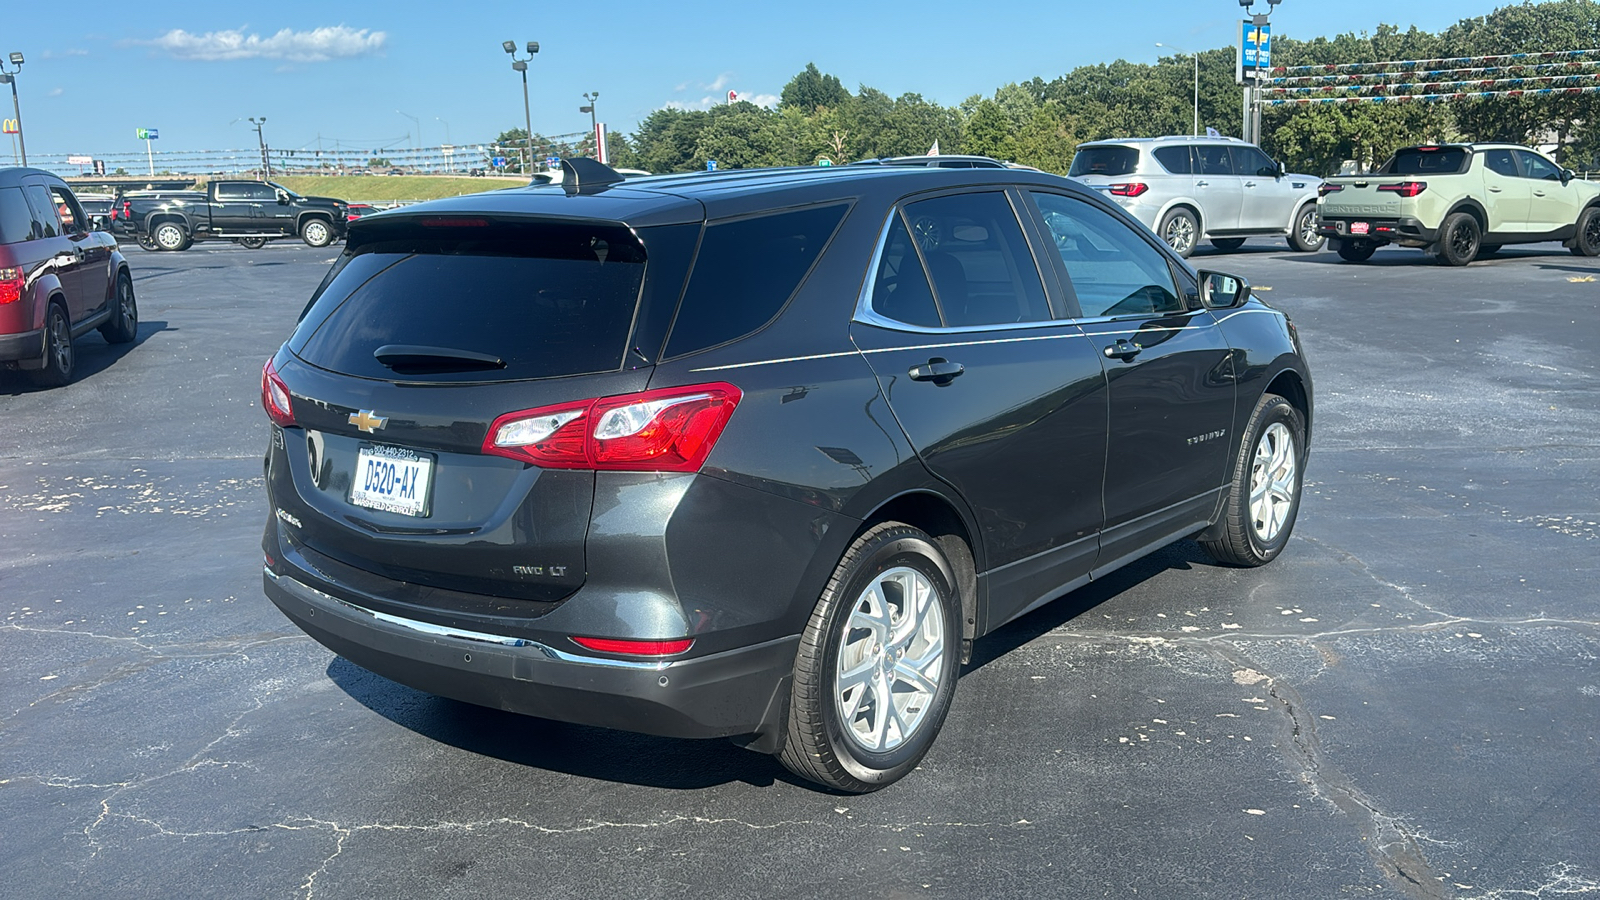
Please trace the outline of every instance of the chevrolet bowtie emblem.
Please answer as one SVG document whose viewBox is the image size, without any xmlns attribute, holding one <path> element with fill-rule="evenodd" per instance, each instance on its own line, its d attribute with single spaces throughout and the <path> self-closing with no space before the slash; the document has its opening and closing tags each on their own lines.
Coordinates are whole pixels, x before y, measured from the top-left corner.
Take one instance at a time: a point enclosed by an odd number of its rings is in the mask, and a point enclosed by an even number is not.
<svg viewBox="0 0 1600 900">
<path fill-rule="evenodd" d="M 384 427 L 388 421 L 387 417 L 376 416 L 372 410 L 361 410 L 357 413 L 349 415 L 348 420 L 349 424 L 355 425 L 363 432 L 372 433 Z"/>
</svg>

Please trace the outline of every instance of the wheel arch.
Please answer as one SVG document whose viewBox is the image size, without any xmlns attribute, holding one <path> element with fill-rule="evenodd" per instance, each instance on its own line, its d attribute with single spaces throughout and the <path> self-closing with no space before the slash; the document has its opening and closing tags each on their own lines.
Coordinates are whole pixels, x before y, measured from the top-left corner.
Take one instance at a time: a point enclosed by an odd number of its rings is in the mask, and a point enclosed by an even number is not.
<svg viewBox="0 0 1600 900">
<path fill-rule="evenodd" d="M 1440 221 L 1440 229 L 1445 219 L 1458 212 L 1466 212 L 1474 218 L 1480 230 L 1480 235 L 1489 232 L 1487 212 L 1479 201 L 1469 196 L 1458 201 L 1450 207 Z"/>
<path fill-rule="evenodd" d="M 1156 218 L 1152 230 L 1158 230 L 1165 218 L 1174 210 L 1181 209 L 1186 211 L 1196 219 L 1197 225 L 1196 243 L 1207 236 L 1207 221 L 1200 204 L 1197 200 L 1187 197 L 1180 197 L 1170 201 L 1162 208 Z"/>
<path fill-rule="evenodd" d="M 146 218 L 144 232 L 151 235 L 159 225 L 171 222 L 178 223 L 191 238 L 193 234 L 193 228 L 188 216 L 182 213 L 169 211 L 158 211 L 152 213 Z"/>
<path fill-rule="evenodd" d="M 1300 412 L 1305 428 L 1304 441 L 1309 448 L 1312 426 L 1312 408 L 1309 391 L 1300 373 L 1292 368 L 1286 368 L 1271 379 L 1264 392 L 1281 396 Z"/>
<path fill-rule="evenodd" d="M 331 214 L 322 210 L 306 210 L 299 213 L 296 218 L 296 233 L 302 232 L 308 220 L 315 219 L 320 219 L 324 221 L 331 227 L 333 227 L 333 218 Z"/>
<path fill-rule="evenodd" d="M 902 493 L 886 500 L 864 518 L 851 540 L 885 521 L 897 521 L 920 529 L 928 534 L 946 555 L 952 567 L 962 611 L 962 632 L 965 643 L 974 639 L 978 617 L 978 578 L 981 550 L 974 537 L 975 532 L 956 503 L 934 491 L 922 489 Z"/>
</svg>

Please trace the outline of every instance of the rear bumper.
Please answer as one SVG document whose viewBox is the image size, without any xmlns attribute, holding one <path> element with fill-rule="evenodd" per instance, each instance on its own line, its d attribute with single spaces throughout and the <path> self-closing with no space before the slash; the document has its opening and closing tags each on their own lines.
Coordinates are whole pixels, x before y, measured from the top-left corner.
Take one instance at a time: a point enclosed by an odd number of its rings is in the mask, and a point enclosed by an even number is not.
<svg viewBox="0 0 1600 900">
<path fill-rule="evenodd" d="M 32 331 L 14 334 L 0 334 L 0 362 L 11 363 L 35 363 L 43 359 L 45 330 L 39 329 Z"/>
<path fill-rule="evenodd" d="M 1331 218 L 1323 217 L 1320 221 L 1319 232 L 1326 237 L 1343 240 L 1366 240 L 1380 243 L 1394 241 L 1426 244 L 1435 242 L 1438 237 L 1437 230 L 1424 226 L 1420 220 L 1411 216 L 1393 217 L 1374 217 L 1336 216 Z M 1364 235 L 1353 233 L 1353 225 L 1358 222 L 1367 224 L 1369 231 Z"/>
<path fill-rule="evenodd" d="M 451 628 L 374 611 L 353 601 L 334 597 L 290 573 L 277 573 L 264 571 L 264 592 L 299 628 L 335 653 L 374 673 L 425 692 L 470 703 L 555 720 L 679 738 L 704 738 L 760 735 L 756 746 L 768 746 L 780 725 L 798 641 L 798 635 L 696 658 L 640 661 L 585 656 L 528 639 Z"/>
</svg>

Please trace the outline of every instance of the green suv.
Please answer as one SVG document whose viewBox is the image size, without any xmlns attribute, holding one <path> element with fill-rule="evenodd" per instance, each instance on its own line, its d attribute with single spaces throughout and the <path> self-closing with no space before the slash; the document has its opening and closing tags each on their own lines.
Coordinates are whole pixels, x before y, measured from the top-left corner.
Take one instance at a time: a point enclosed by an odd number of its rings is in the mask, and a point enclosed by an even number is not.
<svg viewBox="0 0 1600 900">
<path fill-rule="evenodd" d="M 1507 244 L 1561 241 L 1579 256 L 1600 256 L 1600 185 L 1582 181 L 1538 152 L 1517 145 L 1478 143 L 1418 146 L 1400 150 L 1374 174 L 1332 177 L 1320 187 L 1320 231 L 1344 260 L 1359 262 L 1369 259 L 1378 247 L 1391 243 L 1428 250 L 1445 265 L 1462 266 Z"/>
</svg>

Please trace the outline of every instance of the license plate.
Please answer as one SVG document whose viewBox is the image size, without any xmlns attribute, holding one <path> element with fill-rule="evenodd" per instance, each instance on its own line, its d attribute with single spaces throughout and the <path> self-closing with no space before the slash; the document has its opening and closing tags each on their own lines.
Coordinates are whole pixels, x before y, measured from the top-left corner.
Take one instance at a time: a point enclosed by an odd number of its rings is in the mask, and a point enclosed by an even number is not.
<svg viewBox="0 0 1600 900">
<path fill-rule="evenodd" d="M 428 515 L 428 499 L 434 460 L 430 457 L 401 448 L 379 445 L 369 445 L 360 447 L 349 501 L 358 506 L 411 516 L 422 517 Z"/>
<path fill-rule="evenodd" d="M 1353 222 L 1350 227 L 1351 234 L 1364 235 L 1369 234 L 1370 224 L 1366 222 Z"/>
</svg>

